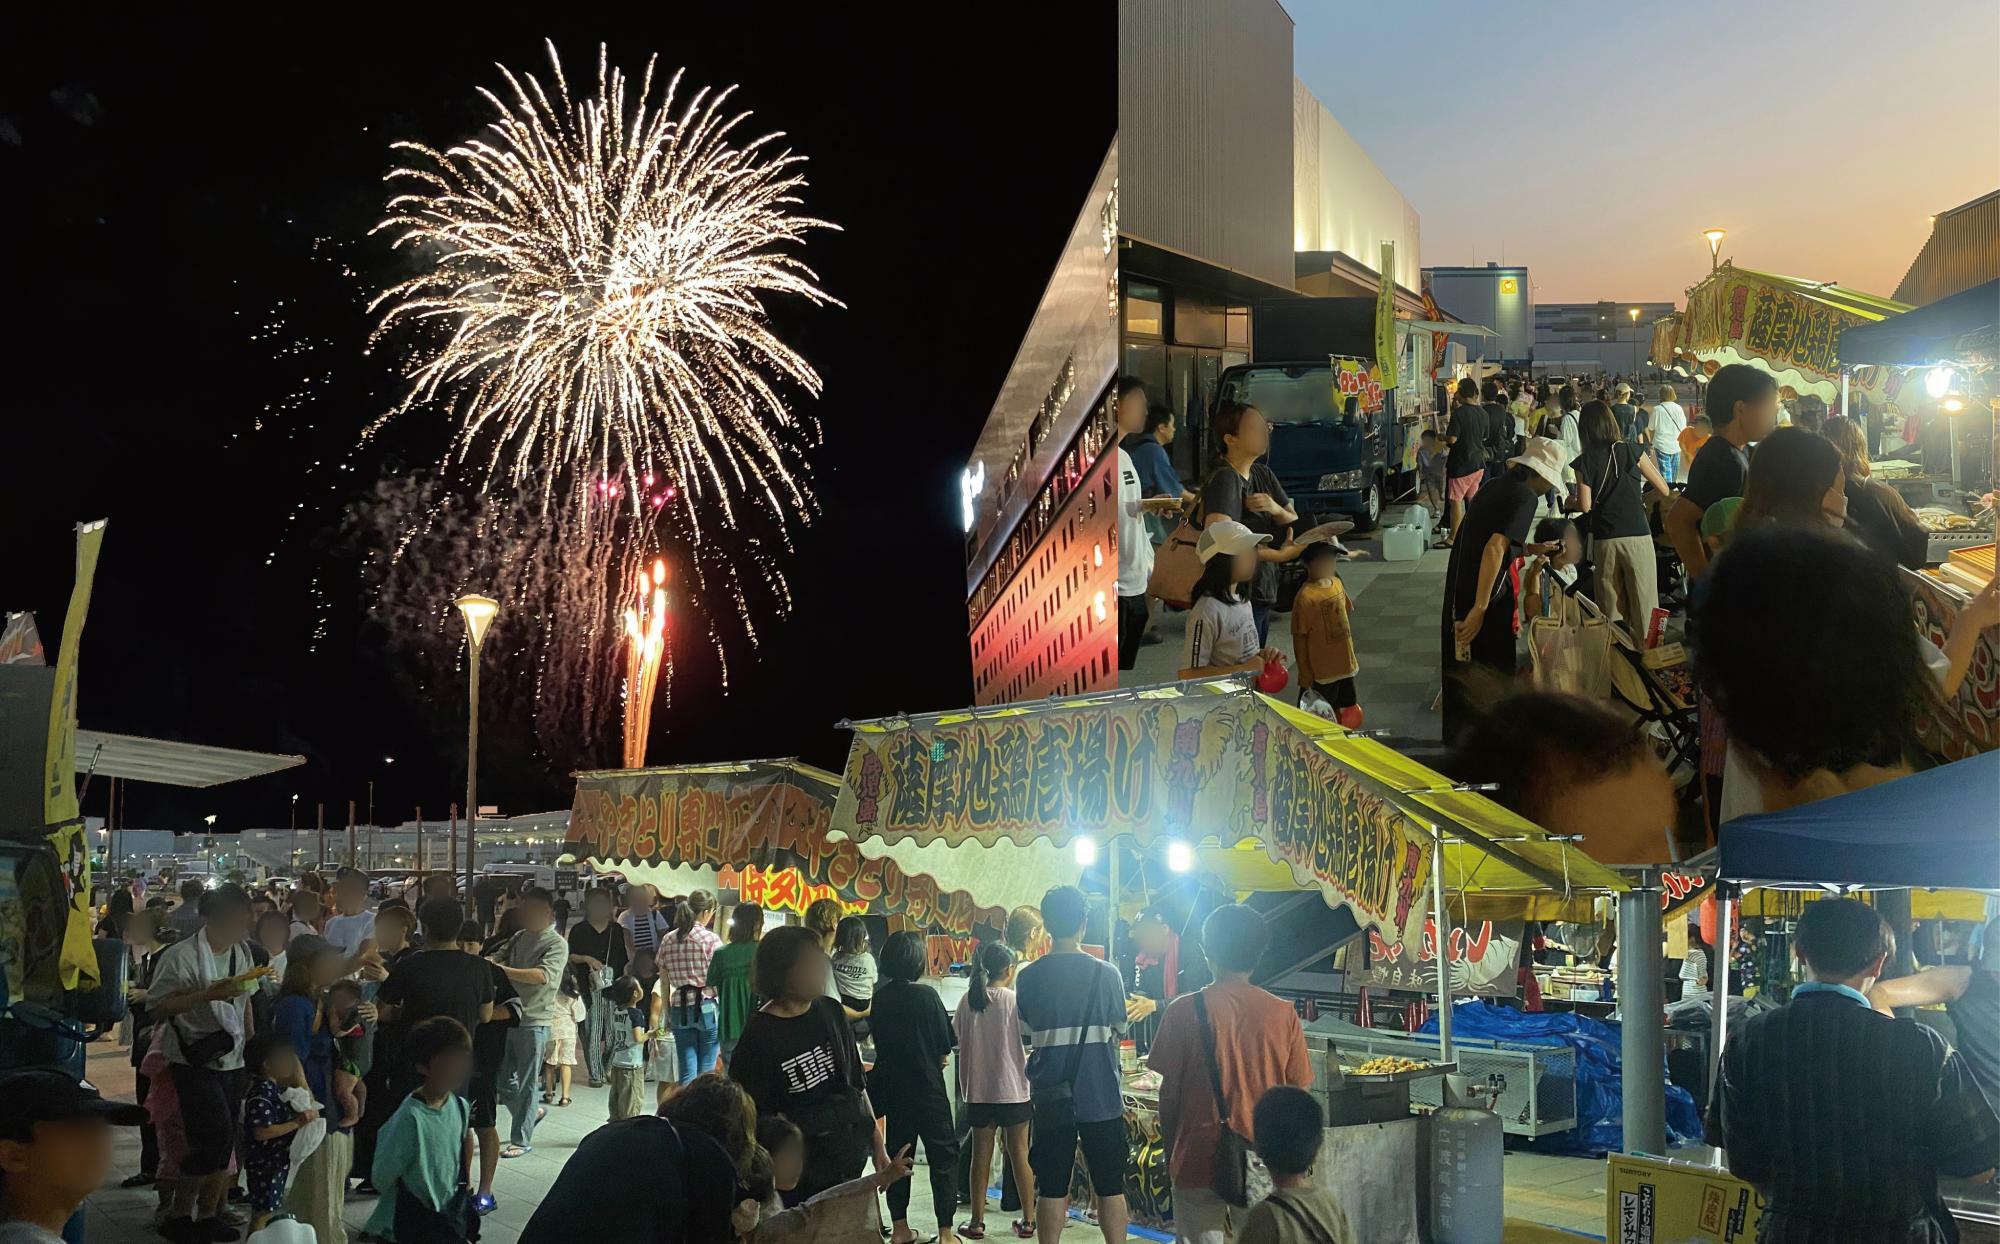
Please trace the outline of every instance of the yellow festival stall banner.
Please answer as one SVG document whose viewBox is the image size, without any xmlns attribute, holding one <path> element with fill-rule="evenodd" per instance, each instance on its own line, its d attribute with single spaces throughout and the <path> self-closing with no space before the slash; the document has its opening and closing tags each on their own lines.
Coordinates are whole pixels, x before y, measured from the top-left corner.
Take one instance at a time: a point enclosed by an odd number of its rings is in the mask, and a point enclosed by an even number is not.
<svg viewBox="0 0 2000 1244">
<path fill-rule="evenodd" d="M 47 841 L 60 865 L 68 913 L 60 961 L 60 981 L 65 990 L 97 986 L 99 978 L 93 939 L 89 853 L 79 809 L 76 781 L 77 681 L 80 638 L 88 610 L 100 550 L 107 520 L 78 524 L 75 577 L 59 646 L 49 718 L 43 792 Z"/>
<path fill-rule="evenodd" d="M 1840 334 L 1848 328 L 1874 323 L 1910 308 L 1903 304 L 1829 283 L 1812 282 L 1725 265 L 1688 292 L 1687 310 L 1678 319 L 1672 345 L 1675 353 L 1707 363 L 1749 362 L 1774 375 L 1782 385 L 1832 401 L 1838 397 L 1840 367 L 1836 347 Z M 1672 361 L 1661 356 L 1657 333 L 1653 357 L 1663 367 Z"/>
<path fill-rule="evenodd" d="M 1395 242 L 1385 239 L 1380 246 L 1380 267 L 1375 318 L 1375 345 L 1379 379 L 1383 388 L 1394 389 L 1399 385 L 1398 367 L 1399 363 L 1395 308 Z"/>
<path fill-rule="evenodd" d="M 998 928 L 1005 914 L 996 907 L 982 907 L 970 893 L 944 890 L 931 878 L 906 871 L 893 859 L 865 859 L 852 840 L 829 841 L 827 831 L 836 785 L 832 774 L 793 762 L 753 762 L 742 764 L 599 771 L 580 774 L 566 839 L 595 865 L 614 869 L 624 865 L 717 869 L 720 887 L 737 889 L 742 901 L 799 914 L 817 898 L 835 898 L 848 912 L 872 912 L 900 917 L 907 928 L 964 935 L 982 923 Z"/>
<path fill-rule="evenodd" d="M 833 816 L 834 829 L 852 838 L 983 844 L 1129 835 L 1140 845 L 1163 839 L 1229 844 L 1256 838 L 1271 858 L 1288 864 L 1301 884 L 1317 884 L 1331 905 L 1351 907 L 1360 922 L 1404 930 L 1421 911 L 1431 855 L 1429 842 L 1392 803 L 1371 790 L 1309 735 L 1294 728 L 1255 694 L 1185 695 L 1173 691 L 1050 708 L 982 710 L 907 728 L 857 727 Z"/>
</svg>

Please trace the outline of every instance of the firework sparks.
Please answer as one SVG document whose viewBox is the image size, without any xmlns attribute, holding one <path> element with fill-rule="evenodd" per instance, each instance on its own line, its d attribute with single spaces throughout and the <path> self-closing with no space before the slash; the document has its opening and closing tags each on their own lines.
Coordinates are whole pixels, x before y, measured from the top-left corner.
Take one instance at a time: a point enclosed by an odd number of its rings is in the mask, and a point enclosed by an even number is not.
<svg viewBox="0 0 2000 1244">
<path fill-rule="evenodd" d="M 766 300 L 794 296 L 812 305 L 838 305 L 793 251 L 813 230 L 836 226 L 798 213 L 804 157 L 777 148 L 778 133 L 738 141 L 747 114 L 728 110 L 732 89 L 702 89 L 680 103 L 681 73 L 656 94 L 653 61 L 635 85 L 599 51 L 594 96 L 574 98 L 553 44 L 550 81 L 500 68 L 506 95 L 481 90 L 497 116 L 483 136 L 440 151 L 417 143 L 396 143 L 409 160 L 388 179 L 400 187 L 378 228 L 417 258 L 418 270 L 370 306 L 379 315 L 371 345 L 408 329 L 418 340 L 406 356 L 403 397 L 369 432 L 414 411 L 442 412 L 454 424 L 447 471 L 471 470 L 481 490 L 531 502 L 538 521 L 526 530 L 531 545 L 553 545 L 556 562 L 575 568 L 569 584 L 548 584 L 540 613 L 559 632 L 551 647 L 597 692 L 584 694 L 586 709 L 602 702 L 617 676 L 617 650 L 585 635 L 601 635 L 617 616 L 607 608 L 610 584 L 623 586 L 670 542 L 700 593 L 719 593 L 734 609 L 725 611 L 753 644 L 752 594 L 782 613 L 790 606 L 788 587 L 771 549 L 790 550 L 790 523 L 809 520 L 815 508 L 804 453 L 817 442 L 817 426 L 789 408 L 783 390 L 818 396 L 821 380 L 807 361 L 774 334 Z M 549 565 L 546 547 L 522 549 L 526 563 Z M 726 645 L 711 625 L 710 637 L 719 657 Z"/>
<path fill-rule="evenodd" d="M 666 559 L 656 558 L 650 570 L 640 573 L 630 606 L 623 611 L 627 653 L 625 688 L 624 766 L 637 769 L 645 765 L 655 691 L 666 647 L 667 573 Z"/>
</svg>

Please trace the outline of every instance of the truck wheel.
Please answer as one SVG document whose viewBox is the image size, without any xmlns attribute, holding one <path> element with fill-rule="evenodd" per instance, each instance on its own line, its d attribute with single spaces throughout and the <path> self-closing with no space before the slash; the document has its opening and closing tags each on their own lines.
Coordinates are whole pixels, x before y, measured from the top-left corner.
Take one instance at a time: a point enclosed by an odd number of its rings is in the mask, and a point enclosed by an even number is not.
<svg viewBox="0 0 2000 1244">
<path fill-rule="evenodd" d="M 1355 516 L 1355 530 L 1361 532 L 1372 531 L 1378 526 L 1381 514 L 1381 484 L 1379 478 L 1371 481 L 1361 512 Z"/>
</svg>

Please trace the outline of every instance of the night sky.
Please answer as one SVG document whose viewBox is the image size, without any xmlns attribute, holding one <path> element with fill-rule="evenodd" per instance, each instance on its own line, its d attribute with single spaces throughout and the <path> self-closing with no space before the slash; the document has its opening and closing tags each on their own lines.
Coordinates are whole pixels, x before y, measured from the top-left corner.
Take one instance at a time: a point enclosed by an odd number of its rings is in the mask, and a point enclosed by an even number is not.
<svg viewBox="0 0 2000 1244">
<path fill-rule="evenodd" d="M 473 134 L 489 116 L 474 88 L 500 86 L 494 63 L 541 73 L 553 37 L 580 95 L 601 41 L 630 73 L 652 52 L 694 84 L 739 85 L 736 101 L 810 159 L 804 210 L 841 224 L 801 252 L 845 309 L 774 305 L 774 322 L 824 377 L 815 479 L 824 507 L 789 564 L 798 605 L 757 654 L 733 656 L 726 698 L 699 641 L 678 646 L 680 682 L 653 725 L 652 763 L 798 755 L 837 768 L 846 747 L 836 719 L 969 703 L 956 477 L 1115 130 L 1115 8 L 1106 0 L 1096 23 L 1067 6 L 1013 6 L 980 29 L 961 11 L 943 29 L 793 6 L 680 6 L 670 21 L 634 10 L 599 24 L 326 25 L 282 28 L 189 18 L 151 24 L 17 25 L 0 56 L 0 180 L 5 182 L 7 400 L 0 424 L 0 607 L 32 610 L 53 654 L 71 581 L 74 521 L 111 518 L 81 650 L 81 721 L 90 727 L 308 756 L 307 767 L 206 792 L 132 786 L 127 825 L 191 831 L 211 812 L 222 829 L 285 825 L 291 794 L 337 824 L 375 776 L 378 822 L 437 815 L 463 792 L 463 668 L 410 669 L 366 615 L 346 512 L 382 475 L 423 467 L 444 444 L 440 428 L 413 419 L 338 470 L 395 390 L 384 359 L 366 357 L 363 297 L 402 272 L 385 239 L 366 236 L 381 214 L 390 140 L 413 136 L 440 147 Z M 480 796 L 510 815 L 568 805 L 567 768 L 537 747 L 526 719 L 486 717 Z M 598 761 L 616 765 L 615 730 Z M 103 813 L 102 782 L 84 811 Z"/>
</svg>

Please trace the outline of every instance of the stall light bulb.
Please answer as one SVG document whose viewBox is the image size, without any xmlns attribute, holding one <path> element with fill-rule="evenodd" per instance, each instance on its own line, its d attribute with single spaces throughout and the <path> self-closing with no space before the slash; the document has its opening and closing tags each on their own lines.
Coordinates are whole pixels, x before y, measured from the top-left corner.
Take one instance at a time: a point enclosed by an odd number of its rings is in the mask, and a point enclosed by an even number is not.
<svg viewBox="0 0 2000 1244">
<path fill-rule="evenodd" d="M 1079 867 L 1087 868 L 1093 865 L 1098 857 L 1098 844 L 1093 837 L 1086 835 L 1076 838 L 1073 845 L 1075 861 Z"/>
<path fill-rule="evenodd" d="M 1931 369 L 1926 375 L 1925 385 L 1928 395 L 1935 400 L 1941 398 L 1950 392 L 1954 373 L 1950 367 L 1941 365 Z"/>
<path fill-rule="evenodd" d="M 1946 414 L 1956 414 L 1962 412 L 1965 408 L 1965 403 L 1963 399 L 1956 396 L 1951 396 L 1943 400 L 1941 408 Z"/>
<path fill-rule="evenodd" d="M 1176 873 L 1186 873 L 1191 871 L 1194 865 L 1194 851 L 1187 843 L 1172 840 L 1167 847 L 1167 861 L 1169 869 Z"/>
</svg>

